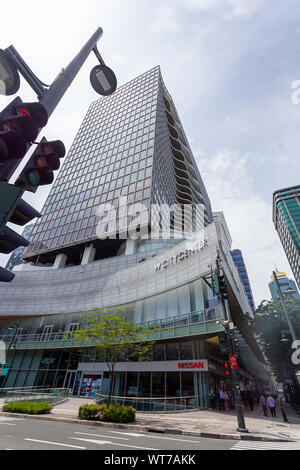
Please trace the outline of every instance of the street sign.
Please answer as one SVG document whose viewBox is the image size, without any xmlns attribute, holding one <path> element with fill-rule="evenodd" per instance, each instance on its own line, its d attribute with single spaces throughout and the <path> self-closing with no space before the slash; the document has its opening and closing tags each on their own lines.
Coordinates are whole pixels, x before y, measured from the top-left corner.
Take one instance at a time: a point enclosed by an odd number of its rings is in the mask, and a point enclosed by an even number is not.
<svg viewBox="0 0 300 470">
<path fill-rule="evenodd" d="M 238 365 L 237 358 L 234 354 L 229 354 L 229 358 L 231 367 L 231 369 L 238 369 Z"/>
</svg>

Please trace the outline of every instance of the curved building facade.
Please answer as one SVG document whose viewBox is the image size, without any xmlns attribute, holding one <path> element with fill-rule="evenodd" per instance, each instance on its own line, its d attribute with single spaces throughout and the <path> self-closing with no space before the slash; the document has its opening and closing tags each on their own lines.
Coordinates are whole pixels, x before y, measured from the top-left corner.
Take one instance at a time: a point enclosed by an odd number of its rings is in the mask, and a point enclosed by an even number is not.
<svg viewBox="0 0 300 470">
<path fill-rule="evenodd" d="M 95 355 L 92 345 L 82 350 L 72 336 L 93 309 L 130 306 L 133 320 L 138 324 L 160 324 L 149 362 L 138 362 L 134 357 L 129 361 L 121 358 L 118 364 L 114 395 L 159 398 L 185 397 L 196 407 L 208 407 L 208 392 L 211 387 L 231 388 L 223 366 L 227 358 L 221 351 L 218 333 L 223 330 L 222 321 L 228 319 L 234 326 L 239 348 L 240 378 L 243 383 L 257 388 L 267 386 L 269 378 L 262 355 L 246 322 L 241 321 L 241 314 L 250 311 L 249 303 L 230 253 L 231 239 L 222 213 L 212 214 L 210 202 L 173 102 L 163 83 L 159 66 L 117 89 L 113 96 L 101 99 L 91 105 L 43 209 L 42 216 L 33 229 L 31 243 L 24 253 L 24 258 L 31 264 L 22 266 L 10 284 L 0 285 L 0 337 L 7 345 L 7 362 L 2 384 L 6 387 L 44 386 L 71 388 L 73 395 L 90 396 L 96 391 L 106 394 L 110 385 L 107 366 L 101 357 Z M 228 305 L 224 305 L 216 294 L 213 278 L 217 258 L 223 270 L 228 290 Z"/>
</svg>

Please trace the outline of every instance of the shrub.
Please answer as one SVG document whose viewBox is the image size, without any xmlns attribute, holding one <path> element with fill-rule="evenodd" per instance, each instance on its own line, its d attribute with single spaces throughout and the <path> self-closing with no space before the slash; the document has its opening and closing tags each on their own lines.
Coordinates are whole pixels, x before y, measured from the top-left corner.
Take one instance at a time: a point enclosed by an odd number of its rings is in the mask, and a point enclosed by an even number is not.
<svg viewBox="0 0 300 470">
<path fill-rule="evenodd" d="M 79 412 L 78 414 L 79 418 L 90 420 L 97 420 L 102 421 L 109 422 L 130 423 L 135 421 L 135 416 L 136 410 L 131 407 L 121 406 L 118 402 L 113 405 L 108 406 L 104 404 L 102 405 L 84 405 L 79 408 Z"/>
<path fill-rule="evenodd" d="M 100 405 L 91 405 L 87 404 L 79 407 L 78 416 L 80 418 L 90 420 L 99 420 L 102 413 L 102 406 Z"/>
<path fill-rule="evenodd" d="M 53 407 L 47 402 L 22 401 L 17 401 L 15 402 L 11 402 L 3 406 L 2 411 L 5 412 L 15 413 L 30 414 L 36 415 L 39 414 L 45 414 L 50 412 L 51 411 Z"/>
</svg>

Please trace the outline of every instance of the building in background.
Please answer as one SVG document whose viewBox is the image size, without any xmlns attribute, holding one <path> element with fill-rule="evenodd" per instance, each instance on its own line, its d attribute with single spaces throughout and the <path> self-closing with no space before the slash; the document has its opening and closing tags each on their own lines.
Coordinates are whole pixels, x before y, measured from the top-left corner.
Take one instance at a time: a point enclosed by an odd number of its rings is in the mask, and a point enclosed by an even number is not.
<svg viewBox="0 0 300 470">
<path fill-rule="evenodd" d="M 235 249 L 231 251 L 231 255 L 236 266 L 240 276 L 246 293 L 251 307 L 252 312 L 254 313 L 255 309 L 255 307 L 254 300 L 250 283 L 247 271 L 241 250 Z"/>
<path fill-rule="evenodd" d="M 18 267 L 24 264 L 26 264 L 26 261 L 22 258 L 23 252 L 24 254 L 25 247 L 21 246 L 14 250 L 9 259 L 6 265 L 5 269 L 12 271 L 18 266 Z M 34 225 L 35 224 L 30 224 L 25 227 L 22 233 L 22 235 L 25 239 L 30 240 L 30 236 L 32 232 Z"/>
<path fill-rule="evenodd" d="M 278 234 L 287 257 L 296 282 L 300 290 L 300 185 L 278 190 L 273 194 L 273 221 Z"/>
<path fill-rule="evenodd" d="M 289 279 L 286 273 L 278 271 L 276 267 L 275 273 L 280 287 L 280 288 L 283 293 L 288 289 L 291 290 L 291 288 L 294 292 L 293 294 L 292 291 L 289 295 L 296 299 L 300 301 L 300 296 L 295 281 L 291 279 Z M 278 299 L 280 298 L 278 293 L 277 292 L 275 281 L 274 279 L 274 275 L 272 273 L 271 282 L 269 283 L 269 287 L 272 299 Z"/>
<path fill-rule="evenodd" d="M 83 349 L 71 336 L 83 324 L 91 309 L 130 306 L 134 322 L 160 325 L 150 360 L 144 362 L 120 360 L 116 367 L 118 374 L 113 395 L 171 399 L 169 405 L 174 407 L 174 397 L 183 397 L 190 408 L 208 406 L 208 394 L 211 387 L 230 387 L 224 368 L 224 354 L 220 351 L 219 334 L 223 321 L 230 316 L 236 327 L 235 333 L 239 346 L 239 372 L 244 384 L 254 384 L 259 391 L 268 386 L 269 376 L 262 354 L 247 323 L 241 320 L 242 314 L 250 311 L 251 307 L 230 254 L 231 238 L 222 212 L 212 215 L 210 202 L 172 99 L 164 85 L 159 66 L 120 87 L 112 96 L 101 98 L 91 105 L 48 197 L 39 220 L 33 229 L 31 243 L 24 253 L 25 259 L 33 265 L 17 273 L 14 280 L 6 285 L 0 285 L 0 338 L 11 346 L 8 353 L 6 387 L 40 386 L 72 389 L 75 396 L 89 396 L 96 391 L 107 395 L 109 388 L 109 377 L 107 365 L 100 356 L 93 356 L 92 345 Z M 228 304 L 226 309 L 214 291 L 212 281 L 218 256 L 227 286 Z M 138 215 L 139 229 L 134 238 L 121 236 L 124 219 L 131 221 L 131 212 L 137 203 L 142 203 L 146 213 Z M 190 223 L 190 238 L 184 230 L 181 237 L 165 237 L 164 229 L 180 225 L 180 209 L 183 205 L 189 208 L 187 219 Z M 108 204 L 105 218 L 98 214 L 100 204 Z M 120 197 L 127 197 L 126 216 Z M 113 237 L 100 239 L 99 228 L 106 234 Z M 196 218 L 198 205 L 202 210 L 202 218 Z M 146 227 L 154 237 L 144 238 Z M 176 204 L 176 208 L 169 213 L 165 208 Z"/>
</svg>

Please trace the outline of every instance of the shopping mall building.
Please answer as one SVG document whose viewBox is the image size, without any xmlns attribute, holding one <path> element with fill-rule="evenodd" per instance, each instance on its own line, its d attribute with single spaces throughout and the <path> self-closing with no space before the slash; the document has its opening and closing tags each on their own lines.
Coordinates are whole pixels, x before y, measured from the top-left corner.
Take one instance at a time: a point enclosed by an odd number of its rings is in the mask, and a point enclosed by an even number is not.
<svg viewBox="0 0 300 470">
<path fill-rule="evenodd" d="M 28 263 L 18 268 L 15 278 L 10 284 L 0 285 L 0 339 L 6 342 L 7 360 L 0 386 L 11 387 L 39 386 L 71 389 L 75 396 L 89 396 L 97 392 L 107 395 L 109 386 L 108 366 L 92 347 L 82 347 L 74 339 L 73 334 L 94 308 L 132 307 L 134 321 L 139 324 L 160 324 L 149 361 L 138 362 L 133 356 L 130 360 L 119 360 L 114 391 L 115 396 L 160 397 L 188 397 L 196 407 L 208 407 L 208 392 L 211 387 L 232 387 L 224 372 L 224 361 L 229 358 L 221 352 L 218 334 L 223 328 L 222 321 L 228 319 L 234 325 L 238 348 L 240 384 L 260 390 L 268 387 L 270 377 L 260 350 L 245 318 L 245 313 L 253 315 L 246 293 L 231 256 L 231 239 L 223 214 L 212 212 L 209 198 L 173 102 L 163 82 L 159 66 L 116 89 L 112 96 L 102 98 L 91 104 L 44 206 L 41 217 L 35 224 L 23 256 Z M 225 306 L 216 295 L 212 283 L 218 257 L 226 280 L 229 302 Z"/>
</svg>

